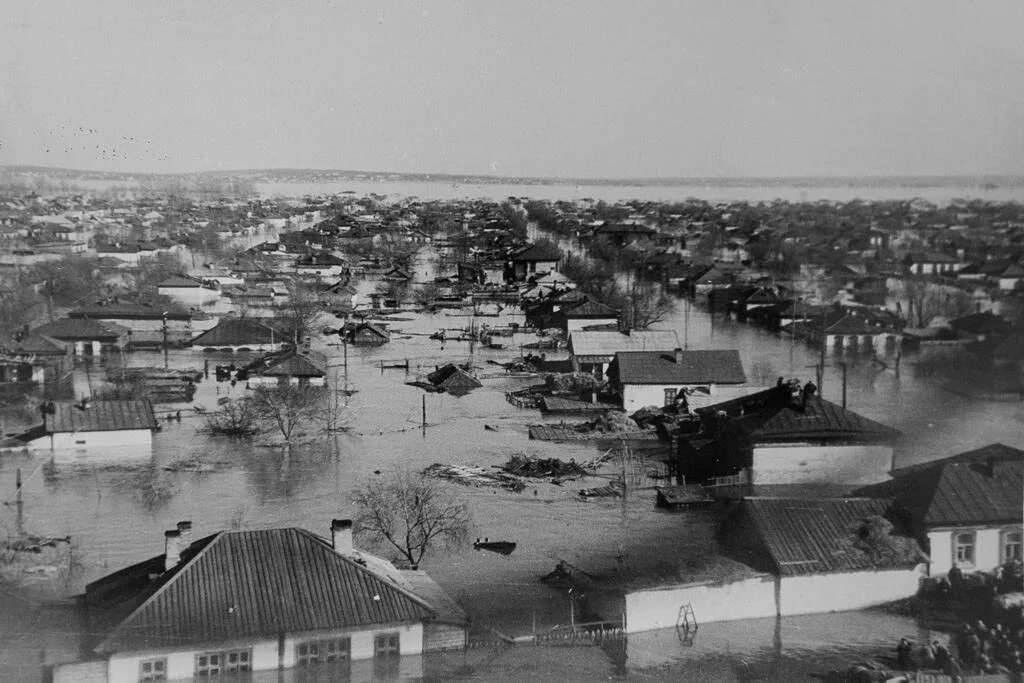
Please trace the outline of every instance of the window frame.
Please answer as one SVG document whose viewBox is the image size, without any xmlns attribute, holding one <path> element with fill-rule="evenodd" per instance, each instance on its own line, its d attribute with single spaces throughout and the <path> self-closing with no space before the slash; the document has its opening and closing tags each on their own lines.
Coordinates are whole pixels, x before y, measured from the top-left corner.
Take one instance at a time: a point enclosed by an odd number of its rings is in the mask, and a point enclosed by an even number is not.
<svg viewBox="0 0 1024 683">
<path fill-rule="evenodd" d="M 663 389 L 663 407 L 670 407 L 674 405 L 680 391 L 679 389 L 672 387 L 667 387 Z"/>
<path fill-rule="evenodd" d="M 167 673 L 167 657 L 155 657 L 147 659 L 140 660 L 138 681 L 149 681 L 168 680 Z M 148 664 L 151 670 L 147 673 L 145 669 Z M 155 671 L 159 665 L 160 671 Z"/>
<path fill-rule="evenodd" d="M 332 638 L 321 638 L 299 641 L 295 642 L 295 667 L 315 666 L 321 664 L 345 661 L 351 661 L 351 637 L 346 635 Z M 310 654 L 310 648 L 316 648 L 316 656 Z M 302 648 L 306 648 L 306 655 L 299 653 Z"/>
<path fill-rule="evenodd" d="M 1004 564 L 1014 559 L 1021 560 L 1024 556 L 1024 530 L 1020 527 L 1009 527 L 1000 531 L 1000 564 Z M 1007 552 L 1011 546 L 1015 546 L 1016 552 L 1012 556 Z M 1010 537 L 1016 535 L 1016 539 L 1011 544 Z"/>
<path fill-rule="evenodd" d="M 214 678 L 230 674 L 245 673 L 252 672 L 252 647 L 246 648 L 235 648 L 197 653 L 194 658 L 194 678 Z M 210 659 L 217 658 L 217 664 L 211 664 Z M 203 658 L 207 660 L 206 664 L 200 663 Z M 236 657 L 235 662 L 231 661 L 232 656 Z M 212 667 L 216 669 L 211 672 Z"/>
<path fill-rule="evenodd" d="M 953 567 L 973 569 L 977 561 L 977 531 L 966 531 L 958 530 L 953 532 L 952 542 L 951 546 L 952 550 Z M 969 559 L 961 559 L 961 548 L 970 548 Z M 969 543 L 961 543 L 961 537 L 970 537 Z"/>
<path fill-rule="evenodd" d="M 400 632 L 392 631 L 374 634 L 374 658 L 383 658 L 395 656 L 399 656 L 401 652 L 401 643 Z M 382 639 L 388 639 L 388 642 L 382 645 Z M 393 646 L 389 643 L 393 639 Z"/>
</svg>

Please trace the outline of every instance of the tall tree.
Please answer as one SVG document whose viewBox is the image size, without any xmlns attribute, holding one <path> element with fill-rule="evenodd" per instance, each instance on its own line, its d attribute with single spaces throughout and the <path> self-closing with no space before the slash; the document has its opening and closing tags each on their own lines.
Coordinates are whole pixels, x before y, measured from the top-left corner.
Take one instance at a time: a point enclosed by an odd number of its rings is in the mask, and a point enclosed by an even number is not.
<svg viewBox="0 0 1024 683">
<path fill-rule="evenodd" d="M 471 524 L 471 516 L 467 506 L 456 498 L 438 482 L 420 473 L 400 472 L 389 477 L 373 480 L 354 493 L 353 500 L 359 508 L 354 530 L 377 544 L 394 547 L 415 569 L 432 546 L 459 545 L 466 540 Z"/>
</svg>

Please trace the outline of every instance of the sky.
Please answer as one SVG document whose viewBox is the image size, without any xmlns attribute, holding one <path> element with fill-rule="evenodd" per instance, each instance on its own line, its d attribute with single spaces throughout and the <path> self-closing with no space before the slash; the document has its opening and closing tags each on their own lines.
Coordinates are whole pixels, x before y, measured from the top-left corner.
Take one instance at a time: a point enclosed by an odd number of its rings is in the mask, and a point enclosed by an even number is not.
<svg viewBox="0 0 1024 683">
<path fill-rule="evenodd" d="M 247 0 L 105 0 L 100 3 L 5 0 L 0 25 L 0 163 L 133 172 L 180 172 L 258 168 L 309 168 L 587 178 L 1024 174 L 1024 2 L 1017 0 L 646 1 L 550 0 L 307 2 Z"/>
</svg>

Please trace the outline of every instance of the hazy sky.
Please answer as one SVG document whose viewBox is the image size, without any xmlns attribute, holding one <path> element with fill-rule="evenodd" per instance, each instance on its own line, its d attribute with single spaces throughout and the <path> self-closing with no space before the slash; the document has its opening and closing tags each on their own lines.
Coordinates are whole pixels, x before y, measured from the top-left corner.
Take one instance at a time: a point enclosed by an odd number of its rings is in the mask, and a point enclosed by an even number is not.
<svg viewBox="0 0 1024 683">
<path fill-rule="evenodd" d="M 135 1 L 67 2 L 4 0 L 0 25 L 0 164 L 30 164 L 106 170 L 173 171 L 289 167 L 587 177 L 841 175 L 1024 173 L 1024 1 L 851 1 L 695 2 L 498 1 L 436 2 Z"/>
</svg>

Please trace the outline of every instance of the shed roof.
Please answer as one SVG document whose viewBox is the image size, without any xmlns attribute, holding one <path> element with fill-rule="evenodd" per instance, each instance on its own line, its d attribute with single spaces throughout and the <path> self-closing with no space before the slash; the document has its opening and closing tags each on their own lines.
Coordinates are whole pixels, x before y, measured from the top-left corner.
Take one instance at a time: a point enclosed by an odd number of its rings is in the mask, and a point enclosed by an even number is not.
<svg viewBox="0 0 1024 683">
<path fill-rule="evenodd" d="M 427 380 L 435 386 L 448 390 L 477 388 L 482 386 L 481 382 L 475 377 L 453 364 L 448 364 L 427 375 Z"/>
<path fill-rule="evenodd" d="M 749 524 L 756 532 L 764 547 L 768 560 L 778 574 L 785 576 L 907 567 L 926 561 L 927 557 L 911 537 L 891 534 L 876 545 L 866 541 L 862 535 L 868 520 L 886 517 L 891 501 L 866 498 L 844 498 L 824 499 L 752 497 L 743 499 L 740 515 L 743 524 Z"/>
<path fill-rule="evenodd" d="M 1024 518 L 1024 451 L 997 443 L 978 449 L 935 461 L 894 471 L 892 480 L 860 489 L 858 494 L 893 498 L 926 526 L 952 526 L 993 523 L 1021 523 Z"/>
<path fill-rule="evenodd" d="M 274 529 L 222 532 L 191 545 L 178 567 L 160 580 L 145 587 L 138 605 L 95 649 L 104 653 L 273 636 L 280 634 L 360 627 L 379 624 L 416 623 L 437 613 L 425 600 L 353 559 L 335 551 L 324 539 L 298 527 Z M 100 581 L 87 587 L 86 595 L 104 589 Z"/>
<path fill-rule="evenodd" d="M 190 277 L 179 275 L 174 275 L 158 283 L 158 287 L 187 288 L 198 288 L 202 287 L 202 282 L 196 279 Z"/>
<path fill-rule="evenodd" d="M 95 431 L 115 431 L 145 429 L 154 429 L 157 425 L 150 400 L 112 400 L 110 401 L 91 401 L 85 409 L 79 403 L 67 402 L 53 402 L 54 412 L 45 415 L 44 422 L 46 430 L 51 433 L 61 433 Z"/>
<path fill-rule="evenodd" d="M 678 350 L 674 351 L 625 351 L 617 353 L 608 371 L 609 375 L 616 377 L 623 384 L 743 384 L 746 380 L 738 350 Z"/>
<path fill-rule="evenodd" d="M 510 260 L 514 262 L 558 261 L 562 258 L 562 254 L 558 248 L 545 243 L 539 244 L 532 244 L 511 255 Z"/>
</svg>

